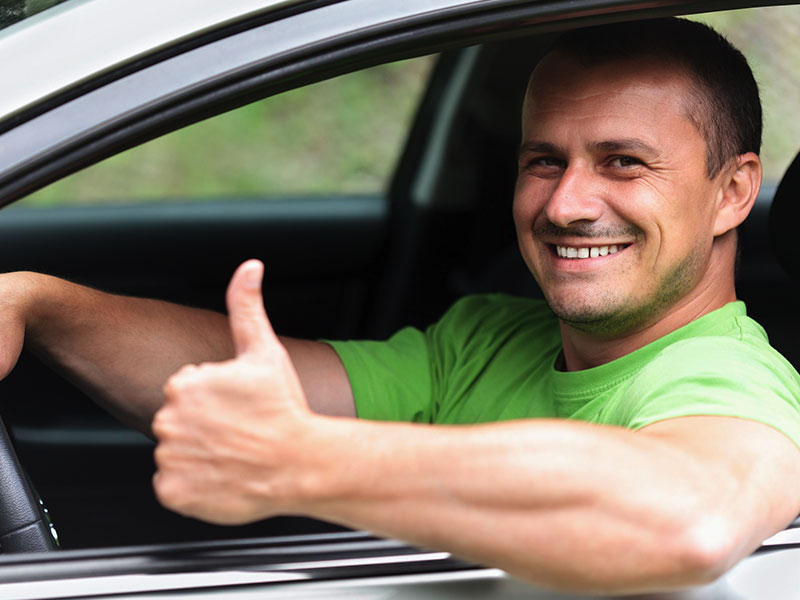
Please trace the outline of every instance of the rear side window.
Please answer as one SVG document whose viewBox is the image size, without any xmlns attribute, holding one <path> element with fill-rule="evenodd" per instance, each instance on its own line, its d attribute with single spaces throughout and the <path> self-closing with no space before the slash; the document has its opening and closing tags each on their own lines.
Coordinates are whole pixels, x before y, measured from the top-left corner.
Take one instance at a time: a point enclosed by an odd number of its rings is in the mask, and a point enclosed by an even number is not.
<svg viewBox="0 0 800 600">
<path fill-rule="evenodd" d="M 0 30 L 36 14 L 51 7 L 64 2 L 66 0 L 0 0 Z"/>
<path fill-rule="evenodd" d="M 764 167 L 764 182 L 770 185 L 778 182 L 800 147 L 800 121 L 796 111 L 800 103 L 800 87 L 797 83 L 800 72 L 800 6 L 787 6 L 751 9 L 701 15 L 692 18 L 707 23 L 724 35 L 745 54 L 753 70 L 760 89 L 764 115 L 764 131 L 761 157 Z"/>
<path fill-rule="evenodd" d="M 375 67 L 297 89 L 254 103 L 182 129 L 115 156 L 57 182 L 16 203 L 20 207 L 99 204 L 134 204 L 150 201 L 218 200 L 225 198 L 277 198 L 295 195 L 383 194 L 388 185 L 435 58 L 425 57 Z"/>
</svg>

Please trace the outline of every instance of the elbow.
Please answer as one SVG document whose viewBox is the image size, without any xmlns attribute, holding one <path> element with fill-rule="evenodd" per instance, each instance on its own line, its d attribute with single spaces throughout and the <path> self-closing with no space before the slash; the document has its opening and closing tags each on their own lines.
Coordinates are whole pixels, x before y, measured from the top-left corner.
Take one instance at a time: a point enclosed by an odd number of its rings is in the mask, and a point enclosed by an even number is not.
<svg viewBox="0 0 800 600">
<path fill-rule="evenodd" d="M 708 584 L 717 579 L 731 568 L 744 556 L 742 543 L 737 534 L 737 529 L 729 520 L 718 514 L 702 515 L 688 523 L 678 535 L 675 546 L 678 575 L 682 584 L 693 585 Z"/>
</svg>

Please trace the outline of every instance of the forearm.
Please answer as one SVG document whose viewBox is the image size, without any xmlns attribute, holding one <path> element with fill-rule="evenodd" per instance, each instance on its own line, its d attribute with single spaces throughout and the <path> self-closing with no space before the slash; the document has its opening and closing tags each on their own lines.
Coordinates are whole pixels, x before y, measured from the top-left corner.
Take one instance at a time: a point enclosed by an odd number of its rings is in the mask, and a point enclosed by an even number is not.
<svg viewBox="0 0 800 600">
<path fill-rule="evenodd" d="M 163 387 L 168 378 L 183 365 L 226 360 L 233 356 L 233 344 L 228 316 L 218 313 L 157 300 L 113 295 L 38 273 L 13 273 L 0 276 L 0 330 L 11 331 L 17 328 L 3 324 L 18 321 L 24 324 L 24 344 L 119 419 L 149 434 L 152 416 L 163 405 Z M 282 338 L 295 364 L 312 409 L 325 415 L 355 416 L 352 395 L 344 368 L 333 350 L 325 344 L 306 340 Z M 2 353 L 16 344 L 0 347 L 0 370 L 9 371 L 17 357 Z"/>
<path fill-rule="evenodd" d="M 228 300 L 236 359 L 182 369 L 167 382 L 165 406 L 154 417 L 153 430 L 159 440 L 153 488 L 163 505 L 177 512 L 218 524 L 241 524 L 284 513 L 317 517 L 395 537 L 506 570 L 521 577 L 560 588 L 630 593 L 705 582 L 722 573 L 769 535 L 784 526 L 800 511 L 800 454 L 792 441 L 771 427 L 743 419 L 720 417 L 683 417 L 655 423 L 638 432 L 571 421 L 531 420 L 468 426 L 437 426 L 373 422 L 320 416 L 310 410 L 289 350 L 278 341 L 264 311 L 260 295 L 260 264 L 251 261 L 239 267 L 229 286 Z"/>
<path fill-rule="evenodd" d="M 114 415 L 145 432 L 149 432 L 151 417 L 163 402 L 163 385 L 169 376 L 185 363 L 221 360 L 231 357 L 232 345 L 225 315 L 154 300 L 126 297 L 104 293 L 41 274 L 23 273 L 3 276 L 16 278 L 4 288 L 14 287 L 15 303 L 25 322 L 25 345 Z"/>
<path fill-rule="evenodd" d="M 435 427 L 331 421 L 319 428 L 321 454 L 309 453 L 310 471 L 321 475 L 300 480 L 308 483 L 305 492 L 312 499 L 306 510 L 316 516 L 450 552 L 478 562 L 500 567 L 527 579 L 561 588 L 597 591 L 632 591 L 666 588 L 707 581 L 750 550 L 751 539 L 743 539 L 720 508 L 742 504 L 744 489 L 733 489 L 725 477 L 716 478 L 706 466 L 673 447 L 625 430 L 556 421 L 524 422 L 471 427 Z"/>
</svg>

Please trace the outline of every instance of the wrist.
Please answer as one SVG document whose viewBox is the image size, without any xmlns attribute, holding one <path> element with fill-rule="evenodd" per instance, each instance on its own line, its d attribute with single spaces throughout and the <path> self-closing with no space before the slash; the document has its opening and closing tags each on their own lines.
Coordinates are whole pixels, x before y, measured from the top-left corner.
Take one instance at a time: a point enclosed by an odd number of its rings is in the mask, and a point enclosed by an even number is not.
<svg viewBox="0 0 800 600">
<path fill-rule="evenodd" d="M 35 345 L 45 327 L 48 308 L 49 288 L 56 279 L 52 277 L 33 272 L 16 272 L 2 275 L 2 283 L 3 309 L 24 325 L 25 337 L 27 342 Z"/>
<path fill-rule="evenodd" d="M 27 326 L 32 319 L 34 305 L 36 300 L 39 274 L 28 272 L 13 272 L 0 275 L 0 304 L 5 315 Z"/>
<path fill-rule="evenodd" d="M 31 320 L 32 305 L 36 297 L 35 289 L 36 285 L 34 274 L 23 272 L 0 274 L 0 334 L 4 340 L 0 351 L 0 378 L 5 377 L 15 365 L 17 361 L 28 333 L 28 327 Z"/>
<path fill-rule="evenodd" d="M 352 418 L 326 416 L 310 413 L 300 435 L 292 441 L 297 453 L 297 470 L 290 475 L 291 487 L 287 504 L 293 512 L 325 518 L 331 506 L 352 500 L 358 496 L 358 490 L 370 486 L 373 453 L 359 450 L 365 441 L 358 431 L 364 429 L 364 423 Z"/>
</svg>

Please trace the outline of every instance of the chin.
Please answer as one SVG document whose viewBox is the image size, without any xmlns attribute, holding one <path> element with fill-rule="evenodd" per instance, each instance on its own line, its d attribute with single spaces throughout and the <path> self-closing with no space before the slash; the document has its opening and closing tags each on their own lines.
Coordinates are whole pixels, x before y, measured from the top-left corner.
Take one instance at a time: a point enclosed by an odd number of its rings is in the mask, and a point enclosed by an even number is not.
<svg viewBox="0 0 800 600">
<path fill-rule="evenodd" d="M 631 303 L 619 298 L 600 298 L 593 302 L 582 301 L 576 302 L 575 297 L 552 299 L 546 296 L 549 305 L 554 314 L 564 323 L 577 330 L 603 337 L 621 335 L 635 328 L 646 318 L 649 311 L 638 308 L 631 309 Z"/>
</svg>

